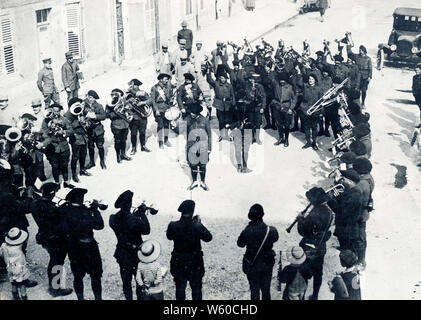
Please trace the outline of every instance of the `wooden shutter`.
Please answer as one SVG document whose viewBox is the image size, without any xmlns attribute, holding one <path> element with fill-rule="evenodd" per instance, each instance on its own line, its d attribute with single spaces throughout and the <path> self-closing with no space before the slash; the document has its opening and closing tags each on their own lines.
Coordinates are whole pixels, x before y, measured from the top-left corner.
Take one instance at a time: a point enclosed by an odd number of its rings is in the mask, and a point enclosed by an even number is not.
<svg viewBox="0 0 421 320">
<path fill-rule="evenodd" d="M 80 2 L 74 3 L 66 4 L 65 15 L 66 13 L 67 27 L 67 32 L 68 50 L 73 53 L 74 58 L 78 59 L 82 57 L 82 49 L 81 51 L 82 46 L 81 23 L 81 19 Z"/>
<path fill-rule="evenodd" d="M 0 16 L 0 74 L 10 74 L 15 72 L 14 49 L 14 44 L 13 25 L 11 20 L 8 15 Z"/>
</svg>

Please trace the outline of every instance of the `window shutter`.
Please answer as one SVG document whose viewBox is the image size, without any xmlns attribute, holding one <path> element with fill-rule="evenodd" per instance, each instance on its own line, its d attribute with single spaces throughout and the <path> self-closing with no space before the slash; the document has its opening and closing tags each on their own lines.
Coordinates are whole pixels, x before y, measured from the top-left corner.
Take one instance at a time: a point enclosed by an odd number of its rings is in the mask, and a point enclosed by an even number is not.
<svg viewBox="0 0 421 320">
<path fill-rule="evenodd" d="M 79 2 L 75 3 L 66 4 L 66 8 L 65 13 L 66 11 L 67 27 L 67 33 L 68 49 L 73 55 L 77 59 L 82 57 L 81 43 L 82 45 L 81 27 L 81 23 L 80 4 Z"/>
<path fill-rule="evenodd" d="M 15 72 L 14 51 L 13 33 L 13 29 L 12 22 L 9 16 L 3 15 L 5 16 L 0 16 L 0 74 L 10 74 Z"/>
</svg>

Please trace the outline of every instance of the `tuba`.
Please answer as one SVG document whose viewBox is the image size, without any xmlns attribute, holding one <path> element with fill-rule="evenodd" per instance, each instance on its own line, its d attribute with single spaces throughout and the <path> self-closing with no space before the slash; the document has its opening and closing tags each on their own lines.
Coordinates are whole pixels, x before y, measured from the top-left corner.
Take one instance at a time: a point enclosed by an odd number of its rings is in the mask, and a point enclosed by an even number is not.
<svg viewBox="0 0 421 320">
<path fill-rule="evenodd" d="M 19 128 L 15 127 L 10 127 L 12 128 L 7 129 L 5 133 L 5 137 L 8 141 L 12 142 L 16 142 L 20 140 L 22 137 L 22 132 Z"/>
<path fill-rule="evenodd" d="M 132 121 L 134 116 L 131 108 L 127 102 L 124 96 L 119 95 L 121 94 L 116 94 L 115 96 L 111 96 L 108 101 L 107 104 L 118 116 L 124 120 L 129 123 Z"/>
</svg>

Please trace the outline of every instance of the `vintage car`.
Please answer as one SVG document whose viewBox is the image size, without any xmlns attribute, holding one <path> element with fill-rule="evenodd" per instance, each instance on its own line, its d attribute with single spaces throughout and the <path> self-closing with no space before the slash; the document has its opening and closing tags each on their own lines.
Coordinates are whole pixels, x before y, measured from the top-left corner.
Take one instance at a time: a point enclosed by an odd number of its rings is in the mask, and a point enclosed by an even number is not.
<svg viewBox="0 0 421 320">
<path fill-rule="evenodd" d="M 392 30 L 387 44 L 382 43 L 378 45 L 377 62 L 377 69 L 380 70 L 384 66 L 385 62 L 405 63 L 408 64 L 421 62 L 421 9 L 399 7 L 401 8 L 396 8 L 393 14 L 394 21 Z"/>
</svg>

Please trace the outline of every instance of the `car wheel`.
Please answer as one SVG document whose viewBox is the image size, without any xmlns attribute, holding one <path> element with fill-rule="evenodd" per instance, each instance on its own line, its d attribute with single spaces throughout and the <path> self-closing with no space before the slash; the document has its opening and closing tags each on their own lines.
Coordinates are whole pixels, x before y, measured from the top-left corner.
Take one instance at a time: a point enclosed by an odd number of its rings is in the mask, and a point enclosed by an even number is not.
<svg viewBox="0 0 421 320">
<path fill-rule="evenodd" d="M 379 49 L 377 53 L 377 68 L 379 71 L 383 68 L 384 64 L 385 57 L 384 55 L 384 51 L 383 49 Z"/>
</svg>

